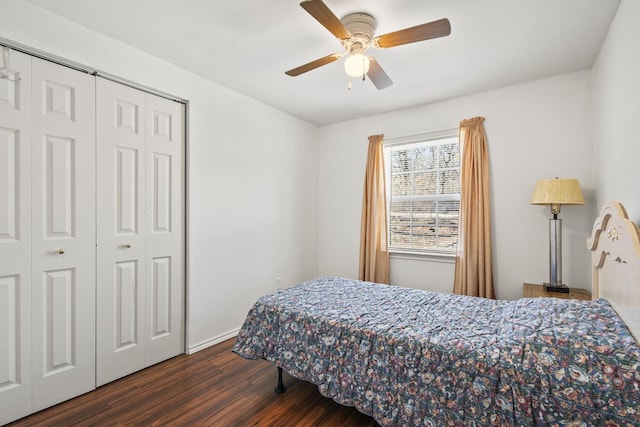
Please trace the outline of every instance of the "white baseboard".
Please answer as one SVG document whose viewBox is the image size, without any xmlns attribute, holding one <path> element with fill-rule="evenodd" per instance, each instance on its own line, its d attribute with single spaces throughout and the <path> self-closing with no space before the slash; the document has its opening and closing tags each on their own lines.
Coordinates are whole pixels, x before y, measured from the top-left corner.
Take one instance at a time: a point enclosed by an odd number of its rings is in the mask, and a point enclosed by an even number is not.
<svg viewBox="0 0 640 427">
<path fill-rule="evenodd" d="M 240 328 L 238 328 L 225 333 L 201 342 L 187 348 L 187 354 L 192 354 L 205 349 L 212 346 L 234 337 L 238 334 Z"/>
</svg>

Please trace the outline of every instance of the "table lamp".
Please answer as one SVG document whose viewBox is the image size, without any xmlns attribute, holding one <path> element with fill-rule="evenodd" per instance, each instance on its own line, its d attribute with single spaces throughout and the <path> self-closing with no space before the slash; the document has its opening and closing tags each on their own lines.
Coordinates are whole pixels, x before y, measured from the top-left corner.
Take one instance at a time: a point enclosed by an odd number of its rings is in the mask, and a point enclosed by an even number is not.
<svg viewBox="0 0 640 427">
<path fill-rule="evenodd" d="M 557 217 L 560 212 L 561 205 L 580 205 L 584 204 L 584 198 L 578 180 L 574 179 L 556 179 L 543 179 L 538 181 L 530 201 L 531 204 L 540 205 L 550 205 L 551 211 L 553 218 L 549 220 L 549 239 L 550 245 L 549 249 L 550 259 L 550 283 L 544 283 L 544 287 L 546 291 L 568 293 L 570 289 L 562 283 L 562 220 Z"/>
</svg>

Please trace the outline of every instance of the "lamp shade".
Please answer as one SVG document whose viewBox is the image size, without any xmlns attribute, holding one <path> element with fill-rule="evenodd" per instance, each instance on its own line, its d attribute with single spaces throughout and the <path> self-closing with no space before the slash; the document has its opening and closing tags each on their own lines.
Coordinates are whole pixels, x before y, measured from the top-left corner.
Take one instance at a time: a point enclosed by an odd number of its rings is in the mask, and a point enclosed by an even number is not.
<svg viewBox="0 0 640 427">
<path fill-rule="evenodd" d="M 369 58 L 362 53 L 353 53 L 348 56 L 344 62 L 345 70 L 346 74 L 352 77 L 360 77 L 367 73 L 369 69 L 370 62 Z"/>
<path fill-rule="evenodd" d="M 544 205 L 581 205 L 585 203 L 583 195 L 579 183 L 577 179 L 543 179 L 538 181 L 529 204 Z"/>
</svg>

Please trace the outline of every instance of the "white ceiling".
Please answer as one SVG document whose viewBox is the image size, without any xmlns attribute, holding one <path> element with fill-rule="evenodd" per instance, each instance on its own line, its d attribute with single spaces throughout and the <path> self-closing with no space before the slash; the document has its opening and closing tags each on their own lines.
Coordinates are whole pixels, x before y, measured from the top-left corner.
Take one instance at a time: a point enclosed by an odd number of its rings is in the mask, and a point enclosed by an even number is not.
<svg viewBox="0 0 640 427">
<path fill-rule="evenodd" d="M 591 68 L 605 37 L 620 0 L 323 0 L 338 18 L 353 12 L 367 12 L 378 20 L 378 35 L 446 17 L 451 21 L 451 36 L 382 50 L 370 50 L 395 84 L 379 92 L 369 81 L 353 80 L 350 91 L 341 60 L 296 77 L 288 77 L 284 71 L 331 53 L 340 53 L 342 49 L 338 40 L 300 7 L 298 0 L 26 0 L 87 27 L 154 55 L 215 82 L 320 126 L 569 72 Z"/>
</svg>

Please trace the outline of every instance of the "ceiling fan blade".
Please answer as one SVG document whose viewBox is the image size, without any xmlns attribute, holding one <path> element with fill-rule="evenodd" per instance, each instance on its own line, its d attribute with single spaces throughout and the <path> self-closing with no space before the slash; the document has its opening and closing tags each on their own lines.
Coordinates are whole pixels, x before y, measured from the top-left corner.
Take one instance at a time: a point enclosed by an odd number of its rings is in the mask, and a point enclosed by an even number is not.
<svg viewBox="0 0 640 427">
<path fill-rule="evenodd" d="M 382 48 L 387 48 L 411 43 L 435 38 L 447 36 L 451 33 L 451 29 L 449 20 L 445 18 L 439 20 L 412 27 L 379 36 L 374 39 L 374 46 Z"/>
<path fill-rule="evenodd" d="M 367 75 L 376 88 L 379 90 L 385 89 L 393 84 L 392 80 L 389 77 L 376 60 L 372 57 L 370 57 L 369 69 Z"/>
<path fill-rule="evenodd" d="M 315 60 L 308 63 L 292 69 L 284 73 L 290 76 L 297 76 L 317 68 L 335 61 L 341 58 L 343 56 L 340 54 L 331 54 L 324 57 Z"/>
<path fill-rule="evenodd" d="M 352 35 L 343 24 L 321 0 L 308 0 L 300 3 L 300 6 L 303 8 L 336 37 L 340 39 L 349 39 Z"/>
</svg>

